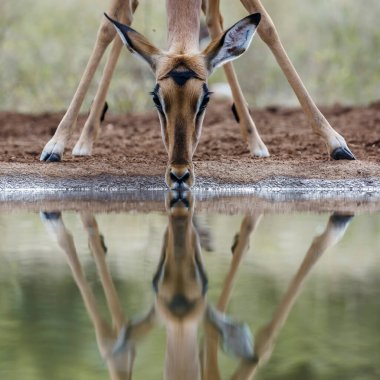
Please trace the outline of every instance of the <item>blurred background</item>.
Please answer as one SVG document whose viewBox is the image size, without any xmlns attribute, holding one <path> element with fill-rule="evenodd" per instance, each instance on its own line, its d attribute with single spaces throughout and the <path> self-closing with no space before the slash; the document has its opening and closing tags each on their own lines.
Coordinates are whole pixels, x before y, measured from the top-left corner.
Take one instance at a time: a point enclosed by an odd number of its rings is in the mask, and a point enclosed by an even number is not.
<svg viewBox="0 0 380 380">
<path fill-rule="evenodd" d="M 61 2 L 45 0 L 26 0 L 20 1 L 0 0 L 0 110 L 11 110 L 25 112 L 59 111 L 67 108 L 82 74 L 95 41 L 96 33 L 103 11 L 107 10 L 108 1 L 94 0 L 66 0 Z M 330 0 L 309 1 L 299 0 L 263 0 L 276 25 L 284 45 L 306 86 L 318 104 L 326 105 L 335 103 L 350 104 L 367 104 L 380 98 L 380 30 L 378 26 L 380 13 L 380 1 Z M 246 55 L 239 59 L 235 64 L 242 86 L 250 105 L 258 107 L 274 104 L 297 105 L 297 101 L 269 50 L 260 39 L 256 38 Z M 153 88 L 153 77 L 148 68 L 133 57 L 124 48 L 107 99 L 113 112 L 141 111 L 153 108 L 148 92 Z M 141 0 L 133 26 L 159 46 L 165 48 L 166 32 L 166 21 L 164 1 Z M 221 1 L 226 28 L 247 14 L 238 1 Z M 102 71 L 100 67 L 82 109 L 87 110 L 93 98 Z M 221 82 L 225 79 L 221 69 L 210 78 L 211 83 Z"/>
<path fill-rule="evenodd" d="M 45 228 L 38 214 L 21 210 L 0 213 L 0 338 L 0 379 L 5 380 L 23 379 L 28 380 L 108 380 L 106 366 L 98 352 L 94 330 L 66 260 L 65 255 Z M 341 241 L 324 254 L 313 268 L 291 313 L 279 336 L 270 361 L 261 367 L 255 380 L 378 380 L 380 376 L 379 346 L 380 284 L 380 238 L 380 214 L 365 214 L 355 216 Z M 267 213 L 251 237 L 249 252 L 245 255 L 238 271 L 227 314 L 235 320 L 248 323 L 254 335 L 268 322 L 301 263 L 314 237 L 324 231 L 328 218 L 327 213 L 303 213 L 281 214 Z M 163 213 L 142 213 L 141 212 L 99 213 L 96 218 L 108 250 L 106 259 L 124 311 L 129 318 L 138 318 L 151 308 L 154 297 L 151 283 L 158 264 L 162 241 L 168 219 Z M 215 306 L 231 264 L 231 244 L 242 220 L 240 215 L 198 213 L 198 222 L 209 227 L 214 252 L 202 252 L 202 259 L 209 278 L 208 300 Z M 89 249 L 87 237 L 78 215 L 73 212 L 63 212 L 63 220 L 73 235 L 79 257 L 102 316 L 111 323 L 95 262 Z M 133 379 L 156 380 L 162 378 L 165 349 L 165 331 L 162 326 L 155 329 L 138 345 Z M 238 359 L 220 353 L 218 357 L 223 379 L 230 379 Z"/>
</svg>

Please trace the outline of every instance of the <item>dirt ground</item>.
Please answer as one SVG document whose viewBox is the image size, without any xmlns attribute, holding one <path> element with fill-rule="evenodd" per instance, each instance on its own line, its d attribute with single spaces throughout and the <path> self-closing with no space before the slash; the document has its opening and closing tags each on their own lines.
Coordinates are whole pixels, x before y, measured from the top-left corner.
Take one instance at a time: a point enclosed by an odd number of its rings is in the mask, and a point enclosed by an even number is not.
<svg viewBox="0 0 380 380">
<path fill-rule="evenodd" d="M 271 158 L 252 158 L 240 134 L 239 126 L 234 119 L 227 102 L 211 103 L 206 116 L 200 143 L 194 157 L 196 175 L 230 183 L 253 183 L 259 180 L 281 176 L 329 179 L 346 179 L 370 177 L 380 177 L 380 101 L 367 107 L 346 107 L 338 105 L 321 109 L 330 122 L 345 138 L 356 157 L 357 161 L 330 161 L 321 139 L 312 133 L 301 110 L 275 107 L 251 111 L 260 133 L 271 154 Z M 66 151 L 62 163 L 44 163 L 39 161 L 39 156 L 44 145 L 53 134 L 63 114 L 52 114 L 46 113 L 37 115 L 19 114 L 7 112 L 0 113 L 0 176 L 9 175 L 19 175 L 75 178 L 108 174 L 124 176 L 164 176 L 167 157 L 163 144 L 157 115 L 154 111 L 143 114 L 112 115 L 112 107 L 102 126 L 102 131 L 95 145 L 92 157 L 71 157 L 71 151 L 86 116 L 81 116 L 78 121 L 78 127 Z"/>
</svg>

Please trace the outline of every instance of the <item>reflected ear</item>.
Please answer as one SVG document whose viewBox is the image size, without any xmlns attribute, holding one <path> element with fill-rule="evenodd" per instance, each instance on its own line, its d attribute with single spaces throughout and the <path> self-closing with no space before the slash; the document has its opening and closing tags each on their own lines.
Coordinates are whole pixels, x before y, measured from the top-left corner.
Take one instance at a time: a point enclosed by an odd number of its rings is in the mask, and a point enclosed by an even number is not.
<svg viewBox="0 0 380 380">
<path fill-rule="evenodd" d="M 254 351 L 253 339 L 249 327 L 245 324 L 235 322 L 227 315 L 217 310 L 212 306 L 208 305 L 206 317 L 208 322 L 218 331 L 222 346 L 224 352 L 235 356 L 241 359 L 250 360 L 254 360 L 256 359 Z"/>
<path fill-rule="evenodd" d="M 105 17 L 113 24 L 116 30 L 123 42 L 131 53 L 135 54 L 139 57 L 146 61 L 154 72 L 156 68 L 157 60 L 162 53 L 160 49 L 157 48 L 152 44 L 143 36 L 127 25 L 121 23 L 111 18 L 104 12 Z"/>
<path fill-rule="evenodd" d="M 227 30 L 222 36 L 211 42 L 207 48 L 203 51 L 206 61 L 209 74 L 213 72 L 215 68 L 222 66 L 224 64 L 237 58 L 245 52 L 249 46 L 252 40 L 261 18 L 260 13 L 255 13 L 244 18 Z"/>
</svg>

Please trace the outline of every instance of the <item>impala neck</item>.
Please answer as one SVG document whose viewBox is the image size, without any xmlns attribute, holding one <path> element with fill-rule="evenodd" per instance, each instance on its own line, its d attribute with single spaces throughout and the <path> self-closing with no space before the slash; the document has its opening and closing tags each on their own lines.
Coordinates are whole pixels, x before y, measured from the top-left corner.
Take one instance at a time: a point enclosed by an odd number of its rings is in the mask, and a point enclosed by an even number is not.
<svg viewBox="0 0 380 380">
<path fill-rule="evenodd" d="M 165 374 L 164 378 L 167 380 L 175 380 L 179 379 L 186 380 L 201 380 L 201 371 L 199 359 L 198 342 L 197 331 L 198 327 L 198 323 L 191 323 L 186 326 L 167 326 L 167 342 L 165 360 Z"/>
<path fill-rule="evenodd" d="M 181 54 L 187 53 L 198 52 L 199 50 L 199 36 L 200 22 L 201 0 L 166 0 L 168 32 L 168 40 L 169 52 Z"/>
</svg>

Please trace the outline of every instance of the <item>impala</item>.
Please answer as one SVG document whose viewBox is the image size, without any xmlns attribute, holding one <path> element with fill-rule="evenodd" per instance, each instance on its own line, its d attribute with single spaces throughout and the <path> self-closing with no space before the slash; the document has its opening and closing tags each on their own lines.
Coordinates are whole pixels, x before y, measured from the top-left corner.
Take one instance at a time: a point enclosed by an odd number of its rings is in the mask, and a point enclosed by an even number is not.
<svg viewBox="0 0 380 380">
<path fill-rule="evenodd" d="M 242 135 L 248 145 L 253 156 L 264 157 L 269 156 L 268 150 L 260 137 L 250 114 L 231 61 L 242 55 L 248 48 L 256 31 L 271 50 L 294 91 L 315 133 L 323 138 L 331 159 L 354 159 L 343 137 L 333 129 L 312 100 L 284 50 L 273 22 L 259 0 L 240 0 L 250 14 L 235 24 L 223 33 L 222 24 L 222 17 L 219 10 L 219 0 L 166 0 L 168 32 L 168 46 L 166 51 L 156 47 L 143 36 L 130 27 L 138 0 L 110 0 L 111 4 L 109 10 L 101 24 L 93 51 L 79 86 L 67 111 L 51 140 L 46 145 L 41 155 L 42 161 L 61 161 L 66 144 L 75 125 L 80 108 L 94 74 L 107 47 L 114 38 L 117 31 L 121 38 L 114 41 L 91 111 L 80 137 L 73 150 L 73 155 L 91 155 L 94 141 L 98 133 L 101 116 L 111 78 L 123 44 L 134 54 L 138 56 L 150 66 L 156 78 L 156 85 L 151 93 L 159 116 L 164 144 L 168 153 L 168 163 L 165 177 L 167 185 L 173 189 L 191 187 L 195 181 L 192 158 L 198 143 L 205 111 L 210 95 L 207 84 L 208 77 L 216 68 L 223 65 L 234 100 L 234 112 L 239 122 Z M 204 11 L 212 42 L 201 52 L 199 48 L 200 10 Z"/>
</svg>

